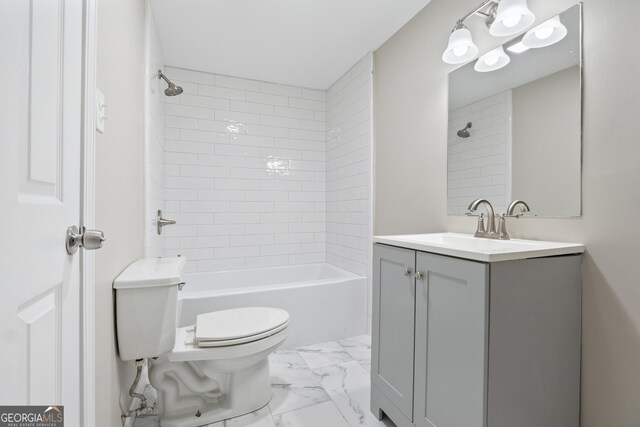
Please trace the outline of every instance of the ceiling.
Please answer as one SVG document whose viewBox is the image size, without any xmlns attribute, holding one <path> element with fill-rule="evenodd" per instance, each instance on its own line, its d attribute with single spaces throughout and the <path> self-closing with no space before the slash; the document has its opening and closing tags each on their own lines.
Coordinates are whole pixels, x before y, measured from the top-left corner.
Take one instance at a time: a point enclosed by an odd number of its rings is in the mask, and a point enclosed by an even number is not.
<svg viewBox="0 0 640 427">
<path fill-rule="evenodd" d="M 152 8 L 166 65 L 221 74 L 320 89 L 326 89 L 369 51 L 375 50 L 425 6 L 431 0 L 151 0 Z"/>
</svg>

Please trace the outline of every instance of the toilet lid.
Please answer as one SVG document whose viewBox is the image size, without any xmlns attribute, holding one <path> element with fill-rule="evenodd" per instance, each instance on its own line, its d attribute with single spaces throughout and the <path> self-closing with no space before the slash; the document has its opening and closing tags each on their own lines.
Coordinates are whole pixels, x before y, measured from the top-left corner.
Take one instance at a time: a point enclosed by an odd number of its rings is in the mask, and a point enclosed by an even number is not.
<svg viewBox="0 0 640 427">
<path fill-rule="evenodd" d="M 288 322 L 289 318 L 289 314 L 284 310 L 276 308 L 258 307 L 248 307 L 235 309 L 225 310 L 201 314 L 197 316 L 195 332 L 195 340 L 198 345 L 202 345 L 206 342 L 227 341 L 262 335 L 280 327 Z"/>
</svg>

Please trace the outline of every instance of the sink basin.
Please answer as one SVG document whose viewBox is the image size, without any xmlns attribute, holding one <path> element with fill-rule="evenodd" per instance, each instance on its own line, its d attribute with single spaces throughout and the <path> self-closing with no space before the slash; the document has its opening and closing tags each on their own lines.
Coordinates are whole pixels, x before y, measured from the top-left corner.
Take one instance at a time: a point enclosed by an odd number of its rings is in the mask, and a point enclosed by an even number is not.
<svg viewBox="0 0 640 427">
<path fill-rule="evenodd" d="M 508 240 L 499 240 L 476 238 L 471 235 L 452 233 L 433 233 L 427 234 L 384 236 L 377 236 L 373 238 L 374 243 L 379 243 L 433 253 L 484 262 L 492 262 L 523 259 L 583 253 L 585 249 L 583 244 L 565 243 L 516 239 Z"/>
</svg>

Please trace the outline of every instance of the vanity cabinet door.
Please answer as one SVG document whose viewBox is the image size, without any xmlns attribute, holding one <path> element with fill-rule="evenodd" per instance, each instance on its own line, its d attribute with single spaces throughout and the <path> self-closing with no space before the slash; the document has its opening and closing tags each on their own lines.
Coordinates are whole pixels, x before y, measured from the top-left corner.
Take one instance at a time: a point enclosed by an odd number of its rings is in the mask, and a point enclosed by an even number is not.
<svg viewBox="0 0 640 427">
<path fill-rule="evenodd" d="M 414 424 L 419 427 L 482 427 L 486 425 L 486 377 L 487 355 L 487 313 L 489 269 L 488 264 L 417 252 L 416 270 L 423 277 L 416 279 L 415 354 L 415 381 Z"/>
<path fill-rule="evenodd" d="M 414 352 L 415 251 L 377 244 L 374 248 L 373 272 L 372 351 L 372 385 L 381 393 L 410 420 L 413 409 L 413 374 Z"/>
</svg>

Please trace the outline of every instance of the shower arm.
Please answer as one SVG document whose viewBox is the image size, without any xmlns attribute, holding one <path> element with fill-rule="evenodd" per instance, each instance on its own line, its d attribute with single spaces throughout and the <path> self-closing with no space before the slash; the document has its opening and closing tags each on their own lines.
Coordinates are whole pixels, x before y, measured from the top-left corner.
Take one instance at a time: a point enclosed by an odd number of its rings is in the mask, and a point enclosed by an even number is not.
<svg viewBox="0 0 640 427">
<path fill-rule="evenodd" d="M 167 84 L 171 85 L 172 83 L 162 72 L 161 70 L 158 70 L 158 74 L 157 72 L 158 78 L 159 78 L 163 79 Z"/>
</svg>

